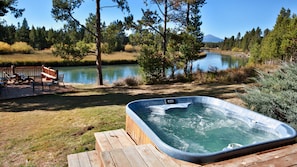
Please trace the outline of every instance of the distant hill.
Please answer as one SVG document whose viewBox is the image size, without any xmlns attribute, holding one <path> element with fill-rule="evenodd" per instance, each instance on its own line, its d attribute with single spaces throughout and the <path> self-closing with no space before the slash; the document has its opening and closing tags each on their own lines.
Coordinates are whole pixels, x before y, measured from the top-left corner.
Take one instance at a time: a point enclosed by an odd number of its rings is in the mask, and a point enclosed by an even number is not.
<svg viewBox="0 0 297 167">
<path fill-rule="evenodd" d="M 205 36 L 204 35 L 203 42 L 207 42 L 216 43 L 221 42 L 224 40 L 217 37 L 210 34 L 209 34 Z"/>
</svg>

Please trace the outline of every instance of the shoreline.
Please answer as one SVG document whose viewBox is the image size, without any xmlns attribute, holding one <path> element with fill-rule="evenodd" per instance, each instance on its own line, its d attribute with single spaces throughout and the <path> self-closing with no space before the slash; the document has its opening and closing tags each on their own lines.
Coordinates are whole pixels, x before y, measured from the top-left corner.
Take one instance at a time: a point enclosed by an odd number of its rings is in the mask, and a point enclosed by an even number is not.
<svg viewBox="0 0 297 167">
<path fill-rule="evenodd" d="M 244 58 L 249 58 L 249 54 L 244 52 L 237 52 L 225 50 L 210 48 L 206 49 L 211 52 L 218 53 L 224 55 L 239 57 Z"/>
</svg>

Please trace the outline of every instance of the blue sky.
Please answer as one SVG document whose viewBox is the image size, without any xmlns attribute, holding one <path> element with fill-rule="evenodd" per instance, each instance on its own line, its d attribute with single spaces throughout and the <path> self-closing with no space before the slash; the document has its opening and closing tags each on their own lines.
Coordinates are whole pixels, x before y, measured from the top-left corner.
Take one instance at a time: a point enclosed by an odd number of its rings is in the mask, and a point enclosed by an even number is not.
<svg viewBox="0 0 297 167">
<path fill-rule="evenodd" d="M 239 31 L 243 36 L 247 30 L 248 32 L 253 28 L 260 27 L 263 31 L 267 28 L 272 29 L 275 23 L 277 17 L 282 7 L 290 9 L 292 13 L 297 13 L 297 4 L 296 0 L 206 0 L 207 3 L 203 6 L 201 14 L 203 23 L 201 27 L 204 34 L 211 34 L 221 38 L 235 36 L 236 36 Z M 18 4 L 18 8 L 24 8 L 26 9 L 23 17 L 16 19 L 11 15 L 5 16 L 4 18 L 9 26 L 11 24 L 17 25 L 17 22 L 22 23 L 23 19 L 26 18 L 30 26 L 34 25 L 36 27 L 42 27 L 58 29 L 62 27 L 63 23 L 54 21 L 51 15 L 52 0 L 19 0 Z M 85 0 L 85 2 L 76 13 L 76 17 L 79 18 L 83 23 L 90 13 L 95 13 L 95 0 Z M 108 23 L 111 21 L 120 20 L 123 18 L 123 13 L 118 9 L 112 8 L 102 10 L 102 20 Z M 131 11 L 135 18 L 139 19 L 141 16 L 141 8 L 144 7 L 143 0 L 128 0 Z M 101 0 L 101 6 L 110 4 L 110 0 Z"/>
</svg>

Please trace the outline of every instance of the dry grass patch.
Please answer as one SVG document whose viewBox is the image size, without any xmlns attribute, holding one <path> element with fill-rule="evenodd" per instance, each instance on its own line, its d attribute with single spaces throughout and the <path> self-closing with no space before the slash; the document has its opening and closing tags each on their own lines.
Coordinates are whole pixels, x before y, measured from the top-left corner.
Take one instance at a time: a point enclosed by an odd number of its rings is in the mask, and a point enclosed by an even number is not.
<svg viewBox="0 0 297 167">
<path fill-rule="evenodd" d="M 9 63 L 24 62 L 61 62 L 64 60 L 59 57 L 55 57 L 52 53 L 51 50 L 43 50 L 41 51 L 34 51 L 34 53 L 32 54 L 22 54 L 18 53 L 14 54 L 10 54 L 0 55 L 0 63 L 9 62 Z M 105 61 L 125 60 L 136 60 L 137 53 L 119 52 L 113 52 L 115 53 L 107 54 L 102 54 L 102 60 Z M 94 53 L 91 53 L 87 55 L 82 61 L 94 61 L 95 63 L 96 57 Z"/>
<path fill-rule="evenodd" d="M 50 62 L 63 61 L 62 59 L 57 57 L 53 56 L 50 50 L 45 50 L 43 51 L 36 51 L 32 54 L 20 54 L 22 53 L 11 54 L 1 55 L 0 63 L 7 62 L 15 63 L 18 62 Z"/>
<path fill-rule="evenodd" d="M 107 61 L 118 60 L 136 60 L 138 55 L 137 53 L 121 52 L 113 52 L 115 53 L 107 54 L 102 54 L 102 59 Z"/>
</svg>

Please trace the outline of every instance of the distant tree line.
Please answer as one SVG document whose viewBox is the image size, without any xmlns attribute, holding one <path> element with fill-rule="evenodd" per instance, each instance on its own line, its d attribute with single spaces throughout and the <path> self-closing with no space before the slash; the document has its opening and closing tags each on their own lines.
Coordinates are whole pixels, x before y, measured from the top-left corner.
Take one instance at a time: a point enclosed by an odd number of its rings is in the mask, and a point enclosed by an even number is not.
<svg viewBox="0 0 297 167">
<path fill-rule="evenodd" d="M 79 41 L 87 43 L 94 43 L 95 39 L 86 31 L 74 23 L 64 26 L 64 28 L 57 30 L 51 29 L 53 28 L 47 30 L 45 27 L 29 27 L 26 18 L 24 18 L 22 24 L 18 23 L 18 26 L 10 25 L 0 24 L 0 41 L 5 42 L 11 45 L 16 42 L 25 42 L 34 48 L 34 49 L 41 50 L 48 48 L 50 48 L 55 44 L 59 43 L 64 42 L 64 44 L 71 43 L 78 43 Z M 102 25 L 103 34 L 102 32 L 103 42 L 103 53 L 110 53 L 114 51 L 119 51 L 124 49 L 124 45 L 128 43 L 128 38 L 125 33 L 122 21 L 116 21 L 111 23 L 107 27 L 104 22 Z M 93 20 L 95 16 L 91 15 L 87 22 L 87 26 L 91 27 L 94 24 L 90 24 Z"/>
<path fill-rule="evenodd" d="M 290 9 L 286 9 L 282 8 L 277 18 L 273 30 L 265 29 L 264 32 L 259 28 L 254 28 L 243 36 L 239 32 L 236 37 L 225 38 L 223 42 L 217 44 L 221 49 L 225 50 L 240 51 L 248 53 L 250 56 L 249 61 L 253 63 L 264 63 L 273 61 L 277 60 L 286 61 L 294 61 L 297 57 L 297 19 L 296 14 L 291 14 Z M 212 47 L 217 46 L 214 44 L 212 45 L 207 45 Z"/>
<path fill-rule="evenodd" d="M 9 25 L 0 24 L 0 30 L 1 32 L 0 37 L 0 41 L 5 42 L 9 44 L 12 44 L 16 42 L 25 42 L 32 46 L 33 47 L 40 50 L 43 49 L 51 47 L 53 43 L 56 36 L 58 36 L 59 32 L 52 29 L 48 30 L 45 29 L 45 27 L 39 28 L 34 28 L 36 27 L 32 26 L 31 30 L 28 25 L 28 23 L 26 19 L 25 18 L 20 26 L 20 23 L 18 23 L 18 27 L 12 25 L 7 26 Z"/>
</svg>

